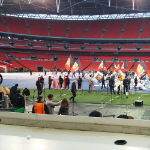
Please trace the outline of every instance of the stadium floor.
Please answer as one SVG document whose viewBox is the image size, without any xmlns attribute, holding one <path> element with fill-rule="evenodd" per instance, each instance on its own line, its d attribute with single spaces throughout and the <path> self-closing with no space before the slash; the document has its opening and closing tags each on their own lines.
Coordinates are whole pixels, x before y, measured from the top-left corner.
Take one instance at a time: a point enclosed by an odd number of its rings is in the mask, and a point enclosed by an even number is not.
<svg viewBox="0 0 150 150">
<path fill-rule="evenodd" d="M 98 104 L 82 103 L 78 103 L 72 104 L 71 102 L 70 107 L 70 115 L 77 115 L 88 116 L 91 111 L 96 110 L 100 111 L 101 112 L 103 116 L 107 116 L 114 117 L 110 115 L 114 115 L 116 117 L 121 114 L 126 114 L 132 116 L 136 119 L 139 119 L 150 120 L 150 106 L 145 106 L 137 107 L 132 104 L 133 105 L 118 105 L 102 104 Z M 35 83 L 39 75 L 43 75 L 45 79 L 45 86 L 48 87 L 48 84 L 47 79 L 50 74 L 49 72 L 45 77 L 44 74 L 45 73 L 33 73 L 32 77 L 30 74 L 31 73 L 2 73 L 4 80 L 1 86 L 6 86 L 10 87 L 17 83 L 19 84 L 19 88 L 26 88 L 24 87 L 31 88 L 36 88 Z M 83 88 L 86 89 L 88 88 L 88 83 L 87 79 L 84 79 L 83 82 Z M 31 101 L 28 105 L 27 110 L 30 111 L 31 111 L 32 105 Z M 59 107 L 56 107 L 55 109 L 55 113 L 57 114 Z M 145 92 L 144 91 L 149 93 L 149 88 L 146 88 L 148 89 L 141 92 Z M 71 81 L 75 80 L 76 79 L 72 78 Z M 147 87 L 149 87 L 149 84 L 147 84 Z M 72 108 L 73 104 L 75 106 Z M 141 91 L 137 91 L 135 92 L 139 92 Z"/>
<path fill-rule="evenodd" d="M 80 103 L 76 102 L 78 103 L 70 103 L 69 111 L 69 115 L 78 116 L 88 116 L 90 112 L 96 110 L 102 113 L 102 116 L 105 117 L 115 118 L 121 114 L 130 116 L 134 117 L 134 119 L 150 120 L 150 106 L 143 106 L 139 107 L 132 105 L 120 105 L 102 104 L 98 104 L 84 103 Z M 27 112 L 31 112 L 33 104 L 30 102 L 28 102 L 26 108 Z M 59 109 L 59 106 L 56 106 L 54 110 L 54 114 L 57 114 Z"/>
</svg>

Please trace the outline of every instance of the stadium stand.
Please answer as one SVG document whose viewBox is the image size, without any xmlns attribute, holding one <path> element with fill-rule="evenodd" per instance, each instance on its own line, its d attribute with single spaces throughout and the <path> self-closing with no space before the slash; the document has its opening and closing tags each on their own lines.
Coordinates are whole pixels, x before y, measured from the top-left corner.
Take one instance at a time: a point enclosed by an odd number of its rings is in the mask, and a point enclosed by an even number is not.
<svg viewBox="0 0 150 150">
<path fill-rule="evenodd" d="M 22 68 L 30 70 L 37 71 L 37 66 L 43 66 L 44 69 L 48 70 L 52 70 L 56 69 L 65 70 L 65 64 L 70 54 L 64 55 L 66 52 L 73 52 L 73 57 L 77 51 L 79 58 L 80 71 L 84 70 L 87 71 L 92 70 L 97 72 L 100 61 L 106 61 L 106 69 L 112 62 L 112 58 L 115 58 L 115 54 L 126 52 L 136 52 L 138 58 L 145 63 L 149 67 L 148 56 L 140 56 L 141 52 L 149 52 L 150 48 L 149 44 L 142 45 L 134 44 L 118 44 L 84 43 L 80 44 L 76 42 L 72 43 L 48 41 L 43 41 L 30 39 L 22 39 L 12 38 L 8 36 L 5 38 L 0 38 L 0 47 L 6 49 L 1 52 L 0 59 L 2 64 L 6 61 L 11 61 L 11 64 L 7 64 L 9 69 L 14 68 Z M 28 36 L 32 35 L 37 36 L 51 37 L 74 38 L 78 39 L 79 38 L 91 39 L 92 38 L 96 39 L 100 38 L 107 39 L 118 39 L 122 38 L 129 39 L 149 38 L 149 27 L 150 19 L 126 19 L 110 20 L 88 21 L 59 21 L 31 19 L 7 17 L 0 17 L 0 31 L 6 33 L 10 33 Z M 135 56 L 125 56 L 120 55 L 118 63 L 120 65 L 124 60 L 128 64 L 125 70 L 129 70 L 133 64 L 133 59 Z M 94 61 L 94 52 L 99 52 L 99 51 L 104 53 L 97 57 L 99 57 L 99 61 Z M 56 54 L 60 58 L 54 63 L 50 57 Z M 14 57 L 2 57 L 8 54 L 12 55 Z M 90 53 L 85 55 L 84 52 Z M 103 55 L 105 52 L 108 55 Z M 55 52 L 53 55 L 51 51 Z M 93 53 L 92 57 L 90 55 Z M 136 65 L 133 66 L 136 68 Z"/>
</svg>

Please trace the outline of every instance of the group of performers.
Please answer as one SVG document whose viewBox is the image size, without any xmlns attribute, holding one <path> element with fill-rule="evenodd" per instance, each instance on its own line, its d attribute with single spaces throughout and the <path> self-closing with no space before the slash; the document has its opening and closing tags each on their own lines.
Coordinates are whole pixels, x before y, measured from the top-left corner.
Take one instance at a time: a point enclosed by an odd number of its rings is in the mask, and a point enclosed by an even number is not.
<svg viewBox="0 0 150 150">
<path fill-rule="evenodd" d="M 121 72 L 116 72 L 110 71 L 112 72 L 99 72 L 93 73 L 95 72 L 84 73 L 84 77 L 83 78 L 82 74 L 78 73 L 71 75 L 66 73 L 61 73 L 57 75 L 52 75 L 48 76 L 48 88 L 51 89 L 51 88 L 56 89 L 71 89 L 71 92 L 74 87 L 73 85 L 76 84 L 78 85 L 78 90 L 82 89 L 83 79 L 88 81 L 89 91 L 90 93 L 93 89 L 97 89 L 95 87 L 98 83 L 100 87 L 101 85 L 101 89 L 109 88 L 111 94 L 115 93 L 120 94 L 121 90 L 124 94 L 128 94 L 129 91 L 131 86 L 131 80 L 133 81 L 132 84 L 133 86 L 133 83 L 136 90 L 139 86 L 139 90 L 140 88 L 141 78 L 136 75 L 137 74 L 131 73 L 127 73 L 129 72 L 124 73 L 120 71 Z M 44 86 L 44 80 L 43 76 L 40 76 L 37 81 L 36 84 L 38 92 L 38 95 L 41 95 L 42 90 Z M 73 91 L 73 95 L 75 95 Z M 72 82 L 75 81 L 77 82 Z M 143 88 L 142 86 L 141 89 Z"/>
</svg>

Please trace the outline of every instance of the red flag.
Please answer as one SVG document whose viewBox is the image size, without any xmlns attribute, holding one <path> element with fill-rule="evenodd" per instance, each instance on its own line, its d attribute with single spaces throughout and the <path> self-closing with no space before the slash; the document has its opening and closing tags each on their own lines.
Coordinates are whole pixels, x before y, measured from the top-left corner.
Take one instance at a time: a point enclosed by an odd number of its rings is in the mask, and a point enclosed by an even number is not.
<svg viewBox="0 0 150 150">
<path fill-rule="evenodd" d="M 56 81 L 57 80 L 53 79 L 53 88 L 56 88 Z"/>
<path fill-rule="evenodd" d="M 71 65 L 71 55 L 70 55 L 67 60 L 66 64 L 65 65 L 66 70 L 68 70 L 69 72 Z"/>
<path fill-rule="evenodd" d="M 125 69 L 124 68 L 124 61 L 121 67 L 121 70 Z"/>
<path fill-rule="evenodd" d="M 74 72 L 78 70 L 79 68 L 79 66 L 77 62 L 74 62 L 74 63 L 71 69 L 71 72 Z"/>
</svg>

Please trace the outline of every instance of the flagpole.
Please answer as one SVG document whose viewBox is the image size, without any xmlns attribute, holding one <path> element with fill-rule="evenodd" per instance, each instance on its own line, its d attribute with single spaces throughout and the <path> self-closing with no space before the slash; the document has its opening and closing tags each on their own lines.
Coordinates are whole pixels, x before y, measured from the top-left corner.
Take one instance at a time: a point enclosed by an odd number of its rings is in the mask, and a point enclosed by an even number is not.
<svg viewBox="0 0 150 150">
<path fill-rule="evenodd" d="M 114 63 L 113 61 L 107 69 L 107 71 L 112 68 L 112 67 Z"/>
</svg>

